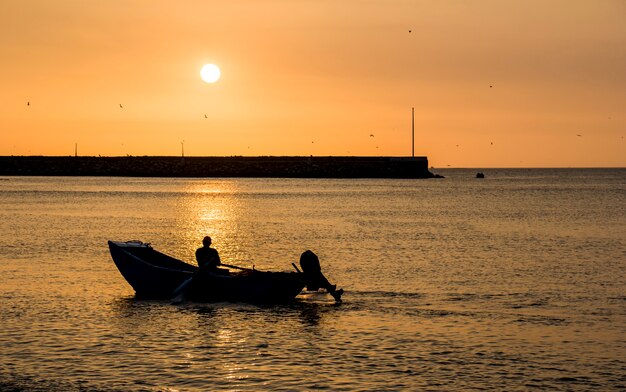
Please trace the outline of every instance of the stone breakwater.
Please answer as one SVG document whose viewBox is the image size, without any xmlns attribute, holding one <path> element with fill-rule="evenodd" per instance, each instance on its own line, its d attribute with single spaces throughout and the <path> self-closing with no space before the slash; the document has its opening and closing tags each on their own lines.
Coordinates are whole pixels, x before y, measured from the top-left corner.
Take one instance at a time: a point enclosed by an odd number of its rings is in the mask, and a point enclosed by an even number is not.
<svg viewBox="0 0 626 392">
<path fill-rule="evenodd" d="M 286 178 L 430 178 L 441 177 L 428 171 L 428 161 L 426 157 L 405 158 L 383 157 L 276 157 L 272 156 L 252 157 L 158 157 L 148 156 L 106 157 L 59 157 L 37 156 L 0 156 L 0 175 L 11 176 L 117 176 L 140 177 L 263 177 Z"/>
</svg>

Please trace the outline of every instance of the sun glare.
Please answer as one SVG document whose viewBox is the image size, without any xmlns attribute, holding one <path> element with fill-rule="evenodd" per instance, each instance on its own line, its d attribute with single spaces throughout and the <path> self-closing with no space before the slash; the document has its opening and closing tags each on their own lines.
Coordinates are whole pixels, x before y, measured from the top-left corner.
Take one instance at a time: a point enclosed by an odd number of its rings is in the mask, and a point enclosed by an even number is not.
<svg viewBox="0 0 626 392">
<path fill-rule="evenodd" d="M 214 83 L 219 80 L 221 74 L 220 70 L 218 66 L 214 64 L 205 64 L 200 71 L 201 79 L 207 83 Z"/>
</svg>

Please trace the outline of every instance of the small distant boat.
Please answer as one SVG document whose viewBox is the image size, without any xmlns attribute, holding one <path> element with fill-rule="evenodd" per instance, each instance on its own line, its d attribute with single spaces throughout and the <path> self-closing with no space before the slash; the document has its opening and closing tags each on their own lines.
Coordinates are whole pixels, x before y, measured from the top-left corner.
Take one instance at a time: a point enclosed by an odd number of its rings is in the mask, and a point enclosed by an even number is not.
<svg viewBox="0 0 626 392">
<path fill-rule="evenodd" d="M 476 174 L 476 178 L 485 178 L 485 176 L 483 172 L 479 172 Z"/>
<path fill-rule="evenodd" d="M 296 272 L 272 272 L 236 267 L 242 271 L 222 275 L 203 271 L 199 274 L 199 268 L 155 250 L 149 244 L 138 241 L 119 242 L 115 241 L 108 241 L 111 256 L 120 272 L 135 291 L 138 298 L 153 299 L 172 299 L 180 294 L 184 286 L 184 297 L 192 301 L 209 302 L 223 301 L 257 303 L 283 303 L 294 299 L 306 285 L 304 274 Z"/>
</svg>

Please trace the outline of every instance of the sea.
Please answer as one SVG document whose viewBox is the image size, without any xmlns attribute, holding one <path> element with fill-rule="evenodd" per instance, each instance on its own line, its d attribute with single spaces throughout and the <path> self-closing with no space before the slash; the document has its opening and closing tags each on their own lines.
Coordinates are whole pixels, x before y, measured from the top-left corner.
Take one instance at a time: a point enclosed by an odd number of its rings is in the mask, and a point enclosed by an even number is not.
<svg viewBox="0 0 626 392">
<path fill-rule="evenodd" d="M 125 178 L 121 177 L 0 177 L 0 391 L 575 391 L 613 391 L 626 390 L 626 169 L 487 169 L 484 179 L 476 179 L 476 169 L 440 169 L 444 179 Z M 290 271 L 307 248 L 318 255 L 327 278 L 346 291 L 340 305 L 324 292 L 304 292 L 292 303 L 273 305 L 138 300 L 110 258 L 106 240 L 149 242 L 156 249 L 194 265 L 194 253 L 205 234 L 210 236 L 224 263 L 265 270 Z"/>
</svg>

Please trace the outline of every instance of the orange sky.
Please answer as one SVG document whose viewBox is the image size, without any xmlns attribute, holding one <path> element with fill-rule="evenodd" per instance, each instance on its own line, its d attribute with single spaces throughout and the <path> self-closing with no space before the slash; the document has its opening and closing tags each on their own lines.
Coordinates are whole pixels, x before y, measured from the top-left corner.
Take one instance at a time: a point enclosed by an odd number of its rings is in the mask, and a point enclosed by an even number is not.
<svg viewBox="0 0 626 392">
<path fill-rule="evenodd" d="M 555 0 L 551 1 L 352 1 L 266 1 L 0 0 L 0 155 L 72 155 L 77 142 L 79 155 L 180 155 L 183 140 L 186 156 L 273 155 L 367 155 L 404 156 L 411 155 L 411 107 L 415 107 L 415 155 L 426 155 L 434 167 L 626 167 L 626 1 Z M 204 63 L 216 63 L 223 75 L 215 85 L 202 82 L 199 72 Z"/>
</svg>

